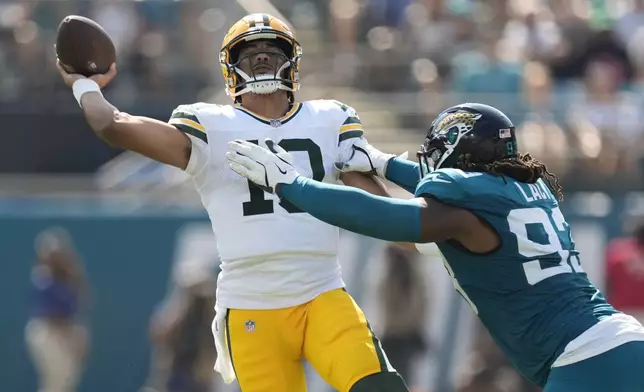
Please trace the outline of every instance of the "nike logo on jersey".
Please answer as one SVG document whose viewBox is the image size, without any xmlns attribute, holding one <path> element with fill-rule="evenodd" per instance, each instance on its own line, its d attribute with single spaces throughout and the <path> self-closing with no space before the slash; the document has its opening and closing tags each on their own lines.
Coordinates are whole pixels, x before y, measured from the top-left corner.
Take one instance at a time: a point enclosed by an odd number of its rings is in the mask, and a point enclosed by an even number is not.
<svg viewBox="0 0 644 392">
<path fill-rule="evenodd" d="M 275 165 L 278 169 L 281 174 L 286 174 L 287 172 L 288 171 L 284 170 L 281 168 L 276 164 Z"/>
<path fill-rule="evenodd" d="M 441 178 L 441 173 L 431 173 L 427 175 L 426 174 L 425 180 L 428 182 L 434 182 L 447 183 L 451 183 L 452 181 L 444 179 Z"/>
</svg>

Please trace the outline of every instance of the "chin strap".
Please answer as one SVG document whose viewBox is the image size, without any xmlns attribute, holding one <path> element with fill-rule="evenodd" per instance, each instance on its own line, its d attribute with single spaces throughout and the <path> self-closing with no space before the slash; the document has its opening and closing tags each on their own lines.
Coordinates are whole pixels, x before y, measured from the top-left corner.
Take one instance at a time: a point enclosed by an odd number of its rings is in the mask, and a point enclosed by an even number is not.
<svg viewBox="0 0 644 392">
<path fill-rule="evenodd" d="M 271 94 L 280 89 L 293 92 L 296 90 L 286 85 L 280 80 L 276 78 L 293 63 L 289 60 L 282 65 L 273 76 L 269 75 L 261 75 L 252 77 L 237 67 L 233 66 L 230 68 L 235 72 L 246 82 L 244 88 L 234 93 L 228 94 L 233 98 L 246 93 L 250 92 L 252 93 L 266 95 Z"/>
</svg>

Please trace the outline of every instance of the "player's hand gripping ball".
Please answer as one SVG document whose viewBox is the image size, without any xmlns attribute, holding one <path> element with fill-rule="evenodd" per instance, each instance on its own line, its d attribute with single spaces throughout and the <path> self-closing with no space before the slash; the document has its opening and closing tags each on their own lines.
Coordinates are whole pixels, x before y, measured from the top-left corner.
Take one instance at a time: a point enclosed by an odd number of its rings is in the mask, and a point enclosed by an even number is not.
<svg viewBox="0 0 644 392">
<path fill-rule="evenodd" d="M 61 67 L 69 74 L 78 74 L 88 77 L 109 72 L 116 59 L 115 48 L 111 39 L 102 27 L 91 19 L 80 16 L 71 15 L 64 18 L 58 28 L 56 43 L 56 53 Z"/>
</svg>

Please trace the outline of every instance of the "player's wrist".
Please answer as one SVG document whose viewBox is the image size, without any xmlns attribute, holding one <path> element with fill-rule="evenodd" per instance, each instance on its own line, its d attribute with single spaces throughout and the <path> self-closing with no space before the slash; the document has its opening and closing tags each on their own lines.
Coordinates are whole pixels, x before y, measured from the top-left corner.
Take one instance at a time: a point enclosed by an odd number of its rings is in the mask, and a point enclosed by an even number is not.
<svg viewBox="0 0 644 392">
<path fill-rule="evenodd" d="M 78 79 L 73 83 L 72 88 L 73 94 L 79 105 L 82 109 L 81 99 L 86 93 L 90 93 L 94 92 L 100 94 L 102 97 L 102 93 L 99 85 L 94 80 L 88 79 Z"/>
<path fill-rule="evenodd" d="M 288 190 L 294 188 L 299 188 L 304 187 L 308 179 L 302 175 L 296 174 L 292 180 L 293 181 L 280 182 L 275 185 L 274 189 L 277 196 L 281 199 L 284 197 L 285 193 L 288 193 Z"/>
<path fill-rule="evenodd" d="M 384 164 L 380 170 L 379 169 L 378 175 L 382 178 L 387 178 L 387 170 L 391 162 L 395 160 L 396 158 L 395 154 L 394 156 L 387 157 Z"/>
<path fill-rule="evenodd" d="M 289 183 L 285 182 L 280 182 L 275 185 L 274 190 L 275 195 L 277 195 L 281 200 L 283 197 L 283 192 L 285 188 L 294 183 L 294 182 Z"/>
<path fill-rule="evenodd" d="M 286 184 L 280 183 L 276 183 L 274 191 L 276 196 L 277 195 L 280 199 L 284 196 L 282 196 L 283 185 L 288 185 Z"/>
<path fill-rule="evenodd" d="M 389 154 L 381 153 L 377 160 L 378 164 L 376 168 L 376 171 L 379 177 L 386 179 L 387 170 L 392 161 L 396 160 L 396 159 L 404 156 L 406 159 L 406 153 L 398 157 L 394 154 Z"/>
</svg>

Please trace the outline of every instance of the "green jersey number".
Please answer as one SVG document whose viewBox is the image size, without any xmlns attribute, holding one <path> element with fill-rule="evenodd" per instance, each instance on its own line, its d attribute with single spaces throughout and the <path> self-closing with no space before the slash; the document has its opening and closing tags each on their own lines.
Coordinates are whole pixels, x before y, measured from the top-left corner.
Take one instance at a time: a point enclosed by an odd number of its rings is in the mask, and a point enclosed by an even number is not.
<svg viewBox="0 0 644 392">
<path fill-rule="evenodd" d="M 322 156 L 321 148 L 310 139 L 283 139 L 277 144 L 288 152 L 306 152 L 308 156 L 312 171 L 312 179 L 318 181 L 323 181 L 325 174 Z M 250 195 L 250 199 L 242 204 L 244 216 L 249 216 L 274 213 L 274 200 L 266 199 L 266 195 L 264 191 L 248 180 L 248 186 Z M 286 200 L 283 200 L 278 204 L 289 213 L 299 213 L 304 212 Z M 250 143 L 258 144 L 258 140 L 249 140 Z"/>
</svg>

